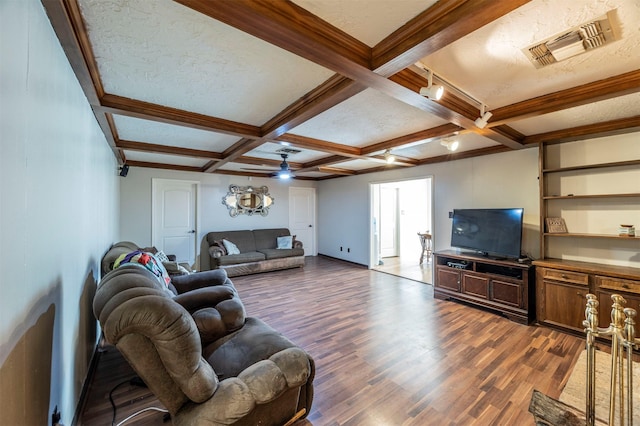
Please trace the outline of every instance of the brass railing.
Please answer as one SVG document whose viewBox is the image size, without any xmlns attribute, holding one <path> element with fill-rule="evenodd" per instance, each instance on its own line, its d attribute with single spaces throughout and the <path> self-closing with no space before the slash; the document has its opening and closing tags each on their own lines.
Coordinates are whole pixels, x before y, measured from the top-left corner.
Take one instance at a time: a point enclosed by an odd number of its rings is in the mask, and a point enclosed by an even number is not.
<svg viewBox="0 0 640 426">
<path fill-rule="evenodd" d="M 586 334 L 587 366 L 586 397 L 586 415 L 587 425 L 591 426 L 595 424 L 595 359 L 596 353 L 595 338 L 601 336 L 611 336 L 611 374 L 609 400 L 609 425 L 614 426 L 616 409 L 619 415 L 619 425 L 631 426 L 633 419 L 633 373 L 633 349 L 640 345 L 640 340 L 635 337 L 635 322 L 636 310 L 629 308 L 625 308 L 626 301 L 622 296 L 615 294 L 611 296 L 613 302 L 610 325 L 606 328 L 599 328 L 597 295 L 587 294 L 584 325 Z"/>
</svg>

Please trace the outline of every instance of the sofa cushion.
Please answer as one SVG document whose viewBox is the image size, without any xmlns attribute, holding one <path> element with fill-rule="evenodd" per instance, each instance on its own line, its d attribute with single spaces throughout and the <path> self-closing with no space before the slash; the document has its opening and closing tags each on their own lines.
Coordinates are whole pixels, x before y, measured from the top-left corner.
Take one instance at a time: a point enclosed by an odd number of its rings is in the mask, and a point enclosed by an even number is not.
<svg viewBox="0 0 640 426">
<path fill-rule="evenodd" d="M 246 230 L 238 230 L 234 231 L 229 231 L 211 232 L 207 234 L 207 241 L 211 247 L 216 241 L 220 241 L 226 239 L 233 242 L 239 249 L 241 253 L 257 251 L 254 238 L 252 231 Z M 275 239 L 274 241 L 274 248 L 275 246 Z"/>
<path fill-rule="evenodd" d="M 223 256 L 217 259 L 219 266 L 233 265 L 237 264 L 262 261 L 266 259 L 266 257 L 263 253 L 255 251 L 250 252 L 242 252 L 239 254 Z"/>
<path fill-rule="evenodd" d="M 275 249 L 277 246 L 277 238 L 283 236 L 290 236 L 290 231 L 286 228 L 275 228 L 273 229 L 264 229 L 256 230 L 252 231 L 255 238 L 255 244 L 256 250 L 269 249 Z"/>
<path fill-rule="evenodd" d="M 304 256 L 304 250 L 300 248 L 288 249 L 274 249 L 262 249 L 258 251 L 263 254 L 267 260 L 284 258 L 298 256 Z"/>
</svg>

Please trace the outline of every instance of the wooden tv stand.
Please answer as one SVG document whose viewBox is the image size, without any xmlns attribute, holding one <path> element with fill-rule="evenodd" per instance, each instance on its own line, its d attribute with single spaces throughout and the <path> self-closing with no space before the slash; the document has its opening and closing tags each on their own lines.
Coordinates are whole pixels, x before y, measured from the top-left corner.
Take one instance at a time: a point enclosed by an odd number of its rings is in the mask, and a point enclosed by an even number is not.
<svg viewBox="0 0 640 426">
<path fill-rule="evenodd" d="M 494 259 L 476 254 L 449 250 L 434 253 L 435 263 L 434 297 L 438 299 L 454 299 L 491 309 L 504 315 L 511 320 L 525 324 L 532 322 L 535 318 L 535 303 L 534 268 L 530 262 L 521 263 L 517 261 Z"/>
</svg>

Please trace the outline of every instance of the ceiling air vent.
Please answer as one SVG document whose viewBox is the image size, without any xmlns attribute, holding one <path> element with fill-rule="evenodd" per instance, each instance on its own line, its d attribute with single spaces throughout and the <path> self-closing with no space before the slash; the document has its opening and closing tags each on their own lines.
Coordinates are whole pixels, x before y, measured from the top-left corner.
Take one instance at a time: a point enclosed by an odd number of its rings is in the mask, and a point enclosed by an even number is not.
<svg viewBox="0 0 640 426">
<path fill-rule="evenodd" d="M 594 20 L 575 27 L 526 48 L 522 50 L 536 68 L 541 68 L 586 52 L 614 41 L 616 38 L 612 23 L 615 18 L 615 10 L 611 10 L 605 15 Z"/>
<path fill-rule="evenodd" d="M 291 148 L 281 148 L 275 151 L 275 152 L 279 154 L 283 154 L 282 153 L 290 155 L 295 154 L 302 152 L 303 151 Z"/>
</svg>

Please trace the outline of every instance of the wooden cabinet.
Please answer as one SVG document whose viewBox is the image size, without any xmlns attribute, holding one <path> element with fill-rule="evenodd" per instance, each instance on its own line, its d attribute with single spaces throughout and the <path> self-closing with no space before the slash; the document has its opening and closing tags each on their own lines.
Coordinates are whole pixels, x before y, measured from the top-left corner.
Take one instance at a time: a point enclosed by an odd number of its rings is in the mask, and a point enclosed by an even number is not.
<svg viewBox="0 0 640 426">
<path fill-rule="evenodd" d="M 441 299 L 449 299 L 460 300 L 494 310 L 506 316 L 512 320 L 526 324 L 532 321 L 535 313 L 534 302 L 533 268 L 530 264 L 513 261 L 493 259 L 469 253 L 464 253 L 450 250 L 434 253 L 434 260 L 435 270 L 434 297 Z"/>
<path fill-rule="evenodd" d="M 590 292 L 598 297 L 599 305 L 599 327 L 607 327 L 610 322 L 610 314 L 612 305 L 611 294 L 620 294 L 626 299 L 627 303 L 626 307 L 631 307 L 640 312 L 640 268 L 625 267 L 556 259 L 546 259 L 533 262 L 536 267 L 536 281 L 537 319 L 539 323 L 560 327 L 567 330 L 583 333 L 584 329 L 582 322 L 585 318 L 586 296 Z"/>
</svg>

